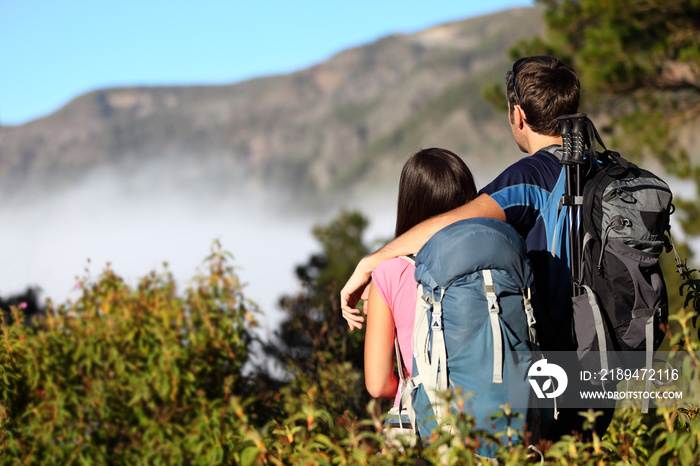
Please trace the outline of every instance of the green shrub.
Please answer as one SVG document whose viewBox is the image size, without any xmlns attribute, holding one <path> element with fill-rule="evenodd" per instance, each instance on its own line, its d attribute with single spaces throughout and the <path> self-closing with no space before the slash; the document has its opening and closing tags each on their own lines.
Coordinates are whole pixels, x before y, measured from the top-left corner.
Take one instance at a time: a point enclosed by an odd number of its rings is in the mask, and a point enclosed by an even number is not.
<svg viewBox="0 0 700 466">
<path fill-rule="evenodd" d="M 90 462 L 105 463 L 218 463 L 227 455 L 222 437 L 235 417 L 231 395 L 245 393 L 247 382 L 243 372 L 254 337 L 250 330 L 257 324 L 254 318 L 255 306 L 244 299 L 241 285 L 228 262 L 229 258 L 216 242 L 208 261 L 208 273 L 198 277 L 182 297 L 177 296 L 175 282 L 169 273 L 151 273 L 132 288 L 108 267 L 94 283 L 84 279 L 77 284 L 82 293 L 75 303 L 48 306 L 48 317 L 31 327 L 21 325 L 3 326 L 0 348 L 0 443 L 3 462 L 56 463 Z"/>
<path fill-rule="evenodd" d="M 148 274 L 133 288 L 108 267 L 96 280 L 80 280 L 81 296 L 74 302 L 47 306 L 47 317 L 26 326 L 16 306 L 14 323 L 0 327 L 0 463 L 97 464 L 414 464 L 419 457 L 427 464 L 476 464 L 475 450 L 482 441 L 499 442 L 499 437 L 476 431 L 473 419 L 463 413 L 449 415 L 445 421 L 455 428 L 454 435 L 442 430 L 435 431 L 431 446 L 384 445 L 380 403 L 373 400 L 359 413 L 365 393 L 361 370 L 338 355 L 338 346 L 315 341 L 303 368 L 289 364 L 287 381 L 275 381 L 250 366 L 256 306 L 246 300 L 227 254 L 215 242 L 206 273 L 196 278 L 181 297 L 168 271 Z M 541 455 L 521 444 L 499 446 L 499 462 L 513 466 L 527 462 L 549 464 L 697 464 L 700 460 L 700 418 L 696 401 L 690 399 L 683 408 L 658 408 L 643 416 L 639 410 L 619 409 L 606 434 L 585 441 L 570 435 L 553 444 L 538 444 Z M 669 340 L 673 347 L 691 352 L 681 373 L 696 394 L 700 392 L 697 329 L 698 281 L 689 270 L 683 292 L 693 304 L 692 309 L 672 315 L 676 330 Z M 322 331 L 313 338 L 337 338 L 337 332 Z M 586 411 L 584 415 L 591 424 L 597 413 Z M 309 374 L 306 363 L 315 362 L 315 373 Z M 459 404 L 458 396 L 446 400 Z M 505 405 L 503 416 L 510 415 Z"/>
</svg>

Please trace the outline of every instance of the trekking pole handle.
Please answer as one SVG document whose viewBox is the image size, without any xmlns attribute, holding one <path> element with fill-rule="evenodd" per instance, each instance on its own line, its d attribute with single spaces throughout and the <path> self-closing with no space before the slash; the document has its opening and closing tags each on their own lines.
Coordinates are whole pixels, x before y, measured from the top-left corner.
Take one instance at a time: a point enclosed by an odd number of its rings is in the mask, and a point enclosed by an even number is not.
<svg viewBox="0 0 700 466">
<path fill-rule="evenodd" d="M 578 113 L 576 114 L 570 114 L 557 117 L 559 123 L 562 140 L 562 146 L 563 152 L 562 163 L 567 165 L 584 163 L 584 156 L 586 134 L 584 130 L 587 113 Z"/>
<path fill-rule="evenodd" d="M 571 126 L 571 121 L 568 119 L 564 119 L 558 118 L 559 122 L 560 132 L 562 139 L 562 149 L 563 153 L 562 158 L 562 163 L 569 164 L 572 156 Z"/>
</svg>

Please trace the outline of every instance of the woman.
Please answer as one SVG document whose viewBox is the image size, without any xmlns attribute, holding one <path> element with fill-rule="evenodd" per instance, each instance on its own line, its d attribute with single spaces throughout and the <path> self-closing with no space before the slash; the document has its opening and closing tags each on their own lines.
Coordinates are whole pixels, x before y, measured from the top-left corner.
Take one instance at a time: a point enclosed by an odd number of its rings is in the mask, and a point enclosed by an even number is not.
<svg viewBox="0 0 700 466">
<path fill-rule="evenodd" d="M 374 398 L 395 398 L 394 407 L 398 407 L 400 396 L 399 378 L 394 371 L 395 352 L 393 340 L 397 337 L 406 377 L 410 377 L 412 362 L 411 338 L 413 331 L 417 284 L 414 278 L 414 265 L 404 258 L 394 258 L 379 265 L 372 274 L 369 297 L 365 343 L 365 374 L 366 388 Z M 433 148 L 422 150 L 413 155 L 404 166 L 400 177 L 395 235 L 398 236 L 424 220 L 462 205 L 475 197 L 476 189 L 472 174 L 466 165 L 457 155 L 446 149 Z M 409 423 L 404 417 L 400 423 Z M 396 419 L 388 419 L 391 424 Z"/>
</svg>

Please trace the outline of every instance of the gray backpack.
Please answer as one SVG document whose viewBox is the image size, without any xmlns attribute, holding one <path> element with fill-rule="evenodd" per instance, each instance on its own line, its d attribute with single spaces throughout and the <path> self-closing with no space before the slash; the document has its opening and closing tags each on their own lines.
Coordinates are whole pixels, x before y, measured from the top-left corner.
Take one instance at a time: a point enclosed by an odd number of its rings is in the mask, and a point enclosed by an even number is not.
<svg viewBox="0 0 700 466">
<path fill-rule="evenodd" d="M 665 283 L 659 263 L 659 256 L 665 250 L 670 251 L 672 247 L 669 221 L 672 210 L 672 194 L 668 184 L 652 173 L 624 159 L 617 153 L 606 149 L 604 153 L 589 152 L 587 163 L 588 172 L 584 179 L 581 206 L 581 245 L 578 270 L 572 270 L 574 282 L 580 293 L 573 298 L 574 312 L 574 328 L 579 360 L 583 369 L 601 375 L 600 380 L 612 369 L 646 367 L 651 370 L 654 353 L 665 336 L 659 325 L 668 321 L 668 300 Z M 598 141 L 602 145 L 597 132 L 590 121 L 586 119 Z M 643 411 L 648 410 L 648 400 L 644 401 Z M 649 378 L 646 387 L 649 391 L 651 381 Z"/>
</svg>

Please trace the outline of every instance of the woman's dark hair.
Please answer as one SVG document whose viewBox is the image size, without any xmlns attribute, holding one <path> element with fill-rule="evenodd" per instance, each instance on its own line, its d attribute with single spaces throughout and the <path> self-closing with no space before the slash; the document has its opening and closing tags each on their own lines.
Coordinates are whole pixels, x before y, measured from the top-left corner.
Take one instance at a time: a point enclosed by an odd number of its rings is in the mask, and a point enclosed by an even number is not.
<svg viewBox="0 0 700 466">
<path fill-rule="evenodd" d="M 428 148 L 415 153 L 405 164 L 402 170 L 399 185 L 397 216 L 395 235 L 399 236 L 422 221 L 460 206 L 473 199 L 476 195 L 476 188 L 472 174 L 467 166 L 461 158 L 449 150 L 438 148 Z"/>
</svg>

